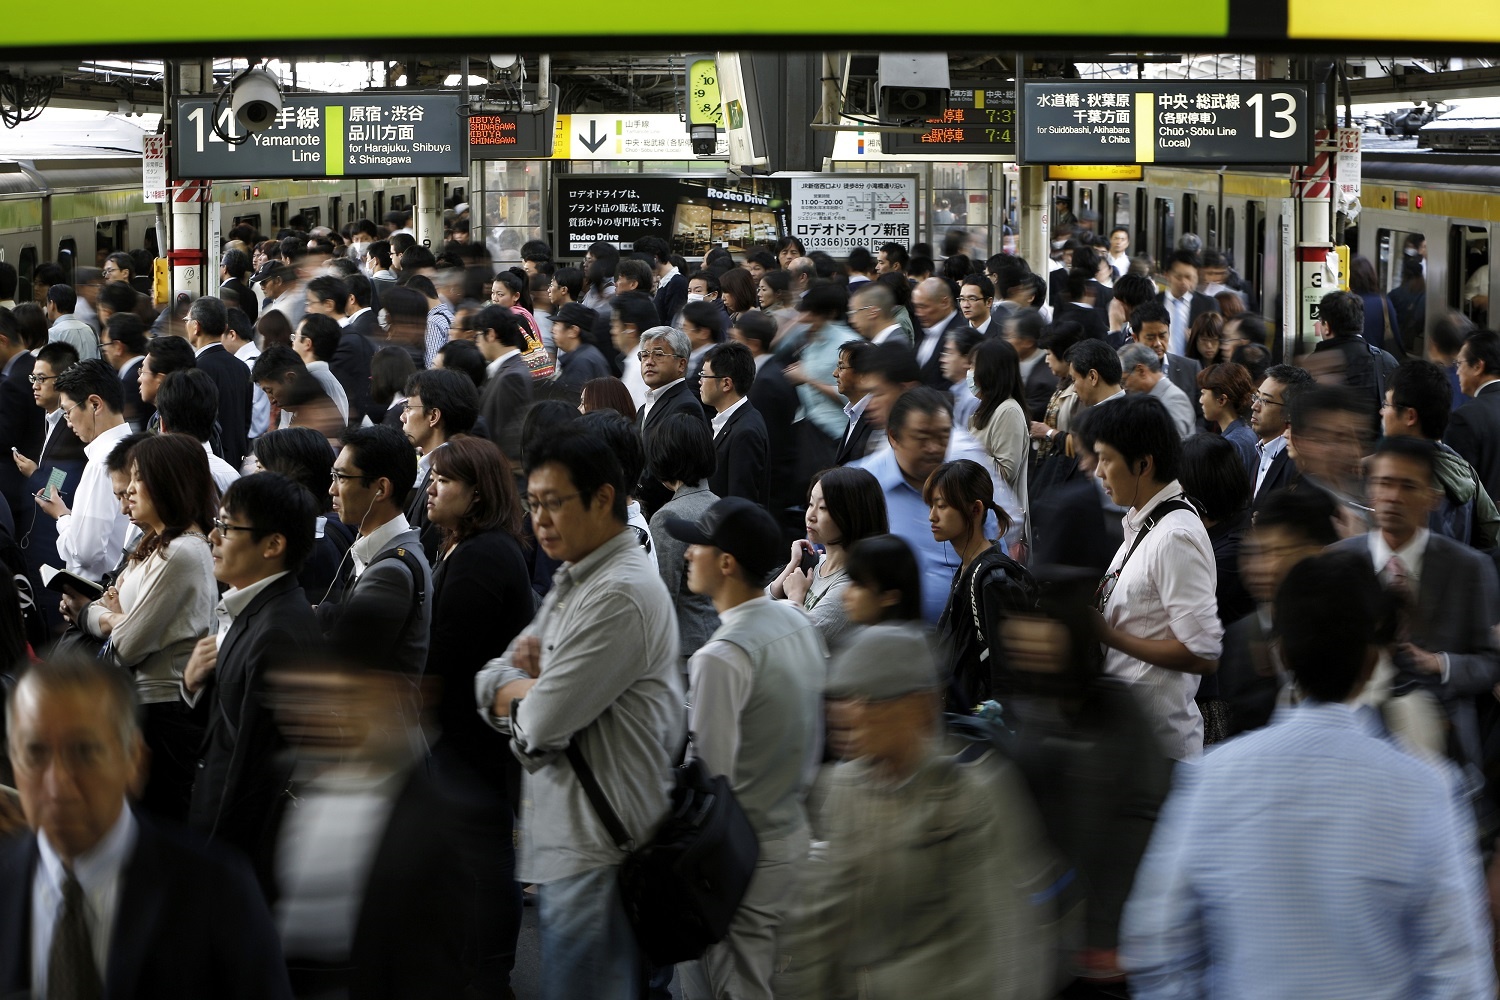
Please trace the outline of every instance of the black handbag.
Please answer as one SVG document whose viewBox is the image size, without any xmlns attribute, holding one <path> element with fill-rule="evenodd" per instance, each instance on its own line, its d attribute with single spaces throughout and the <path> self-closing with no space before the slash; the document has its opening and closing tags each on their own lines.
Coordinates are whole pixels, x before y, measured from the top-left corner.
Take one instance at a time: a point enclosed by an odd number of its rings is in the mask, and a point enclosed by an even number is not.
<svg viewBox="0 0 1500 1000">
<path fill-rule="evenodd" d="M 692 759 L 673 770 L 674 783 L 668 814 L 651 843 L 638 847 L 615 813 L 578 746 L 572 742 L 565 752 L 593 807 L 614 842 L 627 855 L 619 874 L 620 893 L 639 947 L 649 961 L 660 968 L 700 957 L 710 946 L 723 940 L 748 888 L 759 858 L 758 839 L 725 776 L 713 776 L 700 760 Z"/>
</svg>

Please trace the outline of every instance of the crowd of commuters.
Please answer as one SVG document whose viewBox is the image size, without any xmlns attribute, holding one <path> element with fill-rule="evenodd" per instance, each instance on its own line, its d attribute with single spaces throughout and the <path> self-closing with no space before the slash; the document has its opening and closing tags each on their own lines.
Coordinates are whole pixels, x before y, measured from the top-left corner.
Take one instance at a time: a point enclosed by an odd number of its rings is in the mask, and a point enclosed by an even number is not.
<svg viewBox="0 0 1500 1000">
<path fill-rule="evenodd" d="M 1128 254 L 1128 234 L 1073 232 L 1050 261 L 931 259 L 895 242 L 835 259 L 789 238 L 736 259 L 720 248 L 692 267 L 658 237 L 592 246 L 576 268 L 534 240 L 515 269 L 497 268 L 458 217 L 441 252 L 417 243 L 400 219 L 261 238 L 243 226 L 229 233 L 220 292 L 156 312 L 114 254 L 88 301 L 56 274 L 38 307 L 0 308 L 0 437 L 13 447 L 0 480 L 0 644 L 7 690 L 0 841 L 0 994 L 54 997 L 510 997 L 524 905 L 535 902 L 545 998 L 685 997 L 1495 997 L 1495 961 L 1484 874 L 1500 831 L 1500 509 L 1500 335 L 1452 323 L 1436 361 L 1381 350 L 1359 293 L 1334 291 L 1321 300 L 1317 350 L 1282 362 L 1221 254 L 1184 249 L 1144 270 Z M 647 960 L 621 872 L 678 810 L 683 760 L 724 779 L 755 838 L 754 868 L 723 938 L 676 967 Z"/>
</svg>

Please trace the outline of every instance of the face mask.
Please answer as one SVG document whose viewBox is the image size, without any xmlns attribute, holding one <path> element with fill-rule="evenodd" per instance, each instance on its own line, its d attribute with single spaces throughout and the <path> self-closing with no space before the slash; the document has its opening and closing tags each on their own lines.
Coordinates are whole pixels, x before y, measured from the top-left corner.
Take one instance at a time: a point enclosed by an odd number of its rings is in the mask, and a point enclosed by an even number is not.
<svg viewBox="0 0 1500 1000">
<path fill-rule="evenodd" d="M 689 302 L 699 302 L 705 300 L 705 295 L 696 293 L 688 292 L 686 299 Z"/>
<path fill-rule="evenodd" d="M 378 315 L 378 321 L 381 328 L 388 331 L 389 327 L 389 320 L 387 311 L 385 309 L 381 309 Z"/>
<path fill-rule="evenodd" d="M 965 379 L 966 385 L 970 393 L 973 394 L 976 389 L 976 385 L 975 376 L 972 368 L 966 375 Z"/>
</svg>

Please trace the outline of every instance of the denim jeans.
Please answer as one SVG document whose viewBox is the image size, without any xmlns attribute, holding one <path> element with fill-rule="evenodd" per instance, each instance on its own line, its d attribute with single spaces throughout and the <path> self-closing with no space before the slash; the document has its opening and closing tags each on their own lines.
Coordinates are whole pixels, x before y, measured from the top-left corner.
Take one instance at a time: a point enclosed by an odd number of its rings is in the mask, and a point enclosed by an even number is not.
<svg viewBox="0 0 1500 1000">
<path fill-rule="evenodd" d="M 538 886 L 541 958 L 542 1000 L 637 1000 L 643 988 L 643 960 L 623 905 L 618 884 L 619 868 L 611 865 Z"/>
</svg>

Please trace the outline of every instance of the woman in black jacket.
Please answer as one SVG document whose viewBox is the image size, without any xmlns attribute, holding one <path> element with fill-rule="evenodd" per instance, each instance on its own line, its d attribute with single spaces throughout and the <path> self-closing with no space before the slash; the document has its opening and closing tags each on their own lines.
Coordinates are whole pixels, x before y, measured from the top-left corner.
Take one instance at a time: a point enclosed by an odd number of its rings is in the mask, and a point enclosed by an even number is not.
<svg viewBox="0 0 1500 1000">
<path fill-rule="evenodd" d="M 456 805 L 460 821 L 454 831 L 476 892 L 480 949 L 474 983 L 485 995 L 506 996 L 521 916 L 521 898 L 514 877 L 513 826 L 519 786 L 519 766 L 503 735 L 486 725 L 475 708 L 474 677 L 489 660 L 501 656 L 533 616 L 535 601 L 523 549 L 522 513 L 510 465 L 496 444 L 483 439 L 461 434 L 433 451 L 427 499 L 428 520 L 444 532 L 433 574 L 431 633 L 426 675 L 442 685 L 435 715 L 441 730 L 431 757 L 432 774 Z"/>
<path fill-rule="evenodd" d="M 1006 701 L 1011 691 L 1011 679 L 999 659 L 999 625 L 1007 614 L 1032 611 L 1037 607 L 1038 589 L 1030 573 L 984 533 L 988 513 L 993 511 L 999 523 L 999 536 L 1003 538 L 1011 525 L 1009 516 L 994 501 L 992 476 L 983 466 L 965 459 L 939 465 L 923 486 L 923 500 L 929 505 L 931 530 L 936 541 L 950 543 L 959 562 L 948 601 L 937 625 L 939 660 L 948 682 L 946 696 L 948 710 L 967 715 L 986 700 Z"/>
</svg>

